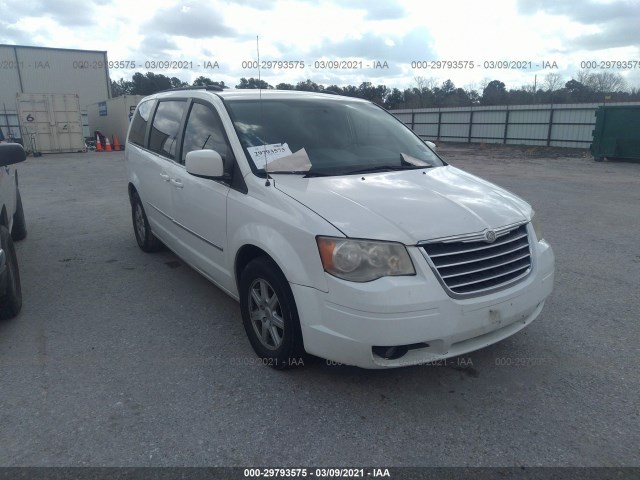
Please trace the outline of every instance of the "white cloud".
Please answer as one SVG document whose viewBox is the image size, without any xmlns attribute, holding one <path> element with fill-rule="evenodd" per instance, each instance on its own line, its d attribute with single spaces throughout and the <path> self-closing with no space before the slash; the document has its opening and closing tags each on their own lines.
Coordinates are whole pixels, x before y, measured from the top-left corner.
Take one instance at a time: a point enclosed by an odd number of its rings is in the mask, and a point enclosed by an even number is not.
<svg viewBox="0 0 640 480">
<path fill-rule="evenodd" d="M 42 0 L 0 0 L 0 42 L 35 45 L 106 50 L 111 60 L 135 60 L 139 65 L 150 59 L 179 59 L 193 62 L 193 70 L 155 71 L 190 81 L 201 74 L 234 85 L 243 77 L 257 76 L 255 69 L 242 69 L 242 62 L 256 59 L 256 35 L 260 35 L 260 52 L 262 60 L 302 60 L 307 64 L 305 70 L 262 70 L 262 77 L 271 83 L 293 83 L 310 78 L 319 84 L 358 84 L 365 80 L 401 88 L 413 85 L 415 76 L 434 77 L 438 83 L 450 78 L 456 85 L 477 84 L 484 78 L 499 79 L 512 88 L 540 79 L 550 71 L 535 67 L 522 70 L 482 69 L 484 60 L 508 60 L 532 62 L 555 61 L 559 67 L 556 72 L 568 77 L 577 71 L 581 60 L 640 58 L 636 26 L 640 24 L 640 4 L 637 0 L 581 1 L 558 2 L 554 0 L 511 0 L 495 3 L 450 0 L 443 2 L 396 0 L 387 2 L 320 0 L 215 0 L 207 2 L 160 0 L 137 2 L 126 0 L 46 2 Z M 339 60 L 344 58 L 388 61 L 389 69 L 373 70 L 313 69 L 313 62 L 319 58 Z M 411 69 L 411 60 L 474 60 L 475 69 Z M 208 71 L 199 66 L 206 60 L 218 60 L 221 69 Z M 640 77 L 639 70 L 622 72 L 631 83 Z M 130 77 L 133 71 L 111 71 L 112 78 Z"/>
</svg>

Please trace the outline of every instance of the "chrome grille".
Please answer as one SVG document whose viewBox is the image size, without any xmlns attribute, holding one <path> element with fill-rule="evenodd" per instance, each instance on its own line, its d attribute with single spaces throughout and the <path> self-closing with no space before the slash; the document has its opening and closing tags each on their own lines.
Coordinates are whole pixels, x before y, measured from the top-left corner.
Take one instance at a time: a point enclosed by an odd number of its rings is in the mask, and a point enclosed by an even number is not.
<svg viewBox="0 0 640 480">
<path fill-rule="evenodd" d="M 519 226 L 515 226 L 510 229 L 499 229 L 497 239 L 492 243 L 477 241 L 478 235 L 470 236 L 470 241 L 459 240 L 453 241 L 445 239 L 427 243 L 421 245 L 429 257 L 443 284 L 454 294 L 465 295 L 478 295 L 505 286 L 525 277 L 531 269 L 531 255 L 526 224 Z"/>
</svg>

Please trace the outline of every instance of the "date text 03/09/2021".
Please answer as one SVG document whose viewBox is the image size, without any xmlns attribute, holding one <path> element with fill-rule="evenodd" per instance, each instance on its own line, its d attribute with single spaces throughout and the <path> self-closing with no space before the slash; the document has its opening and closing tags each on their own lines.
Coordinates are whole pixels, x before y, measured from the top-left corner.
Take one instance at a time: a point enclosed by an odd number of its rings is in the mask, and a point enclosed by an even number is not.
<svg viewBox="0 0 640 480">
<path fill-rule="evenodd" d="M 302 478 L 312 477 L 319 478 L 391 478 L 391 474 L 388 468 L 246 468 L 243 473 L 245 478 L 293 478 L 297 477 Z"/>
</svg>

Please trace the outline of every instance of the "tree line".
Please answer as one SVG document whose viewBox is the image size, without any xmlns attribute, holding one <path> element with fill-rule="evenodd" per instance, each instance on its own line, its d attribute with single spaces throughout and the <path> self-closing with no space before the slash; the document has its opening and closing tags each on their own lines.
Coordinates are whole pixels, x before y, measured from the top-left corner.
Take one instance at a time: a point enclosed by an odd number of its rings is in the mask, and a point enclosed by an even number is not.
<svg viewBox="0 0 640 480">
<path fill-rule="evenodd" d="M 485 79 L 478 84 L 470 84 L 463 88 L 457 87 L 450 79 L 439 84 L 435 78 L 415 77 L 413 86 L 402 90 L 368 82 L 363 82 L 357 86 L 351 85 L 343 86 L 318 84 L 309 79 L 294 84 L 280 83 L 274 86 L 255 78 L 241 78 L 235 89 L 262 89 L 294 90 L 331 93 L 352 97 L 367 99 L 388 109 L 400 109 L 442 107 L 457 107 L 477 105 L 522 105 L 530 104 L 640 101 L 640 88 L 628 87 L 622 75 L 616 73 L 581 70 L 573 78 L 566 82 L 559 74 L 551 73 L 545 76 L 540 84 L 524 85 L 516 89 L 507 89 L 502 81 Z M 128 80 L 122 79 L 111 82 L 112 96 L 131 95 L 146 95 L 178 87 L 215 85 L 225 88 L 230 88 L 222 81 L 216 81 L 204 76 L 197 77 L 191 85 L 177 78 L 151 72 L 144 74 L 137 72 Z"/>
</svg>

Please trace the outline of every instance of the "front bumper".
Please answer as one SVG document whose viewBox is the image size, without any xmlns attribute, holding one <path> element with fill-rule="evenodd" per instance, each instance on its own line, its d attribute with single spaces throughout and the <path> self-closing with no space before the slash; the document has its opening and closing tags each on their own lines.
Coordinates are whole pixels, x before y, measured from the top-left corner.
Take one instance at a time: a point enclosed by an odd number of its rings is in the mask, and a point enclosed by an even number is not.
<svg viewBox="0 0 640 480">
<path fill-rule="evenodd" d="M 322 292 L 313 288 L 291 284 L 299 313 L 305 348 L 310 353 L 335 362 L 367 368 L 385 368 L 421 364 L 456 356 L 488 346 L 512 335 L 533 321 L 539 314 L 553 287 L 554 273 L 554 256 L 550 246 L 543 240 L 532 246 L 532 272 L 523 281 L 504 290 L 476 298 L 456 299 L 448 296 L 416 247 L 409 248 L 417 275 L 409 277 L 387 277 L 366 283 L 347 282 L 327 274 L 329 292 Z M 395 359 L 386 359 L 374 353 L 372 346 L 401 346 L 414 345 L 403 357 Z"/>
</svg>

